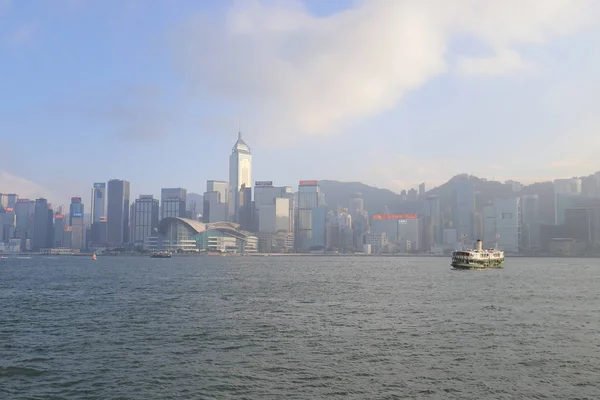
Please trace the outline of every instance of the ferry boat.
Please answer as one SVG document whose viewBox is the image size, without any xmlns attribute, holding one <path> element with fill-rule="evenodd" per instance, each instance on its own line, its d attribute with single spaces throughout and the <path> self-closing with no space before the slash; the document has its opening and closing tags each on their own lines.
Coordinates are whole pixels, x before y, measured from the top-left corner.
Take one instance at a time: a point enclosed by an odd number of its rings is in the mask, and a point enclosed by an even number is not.
<svg viewBox="0 0 600 400">
<path fill-rule="evenodd" d="M 155 251 L 151 253 L 150 257 L 153 258 L 171 258 L 172 256 L 170 252 L 166 251 Z"/>
<path fill-rule="evenodd" d="M 483 245 L 481 240 L 477 240 L 477 244 L 476 249 L 462 250 L 453 251 L 451 266 L 457 269 L 476 269 L 499 268 L 503 268 L 504 258 L 504 252 L 497 249 L 482 249 Z"/>
</svg>

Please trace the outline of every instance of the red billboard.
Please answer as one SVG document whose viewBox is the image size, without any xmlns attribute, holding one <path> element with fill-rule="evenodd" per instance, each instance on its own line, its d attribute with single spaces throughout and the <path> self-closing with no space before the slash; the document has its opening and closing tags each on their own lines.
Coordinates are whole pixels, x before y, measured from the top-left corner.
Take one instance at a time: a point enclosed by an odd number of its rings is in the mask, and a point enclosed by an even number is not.
<svg viewBox="0 0 600 400">
<path fill-rule="evenodd" d="M 72 197 L 71 200 L 72 203 L 81 203 L 81 197 Z"/>
<path fill-rule="evenodd" d="M 318 185 L 318 181 L 316 180 L 302 180 L 300 181 L 299 182 L 299 186 L 314 186 Z"/>
<path fill-rule="evenodd" d="M 416 214 L 375 214 L 377 215 L 373 215 L 373 220 L 386 220 L 393 219 L 397 220 L 412 219 L 416 219 L 418 218 Z"/>
<path fill-rule="evenodd" d="M 64 215 L 62 214 L 56 214 L 55 217 L 55 219 L 64 219 Z"/>
<path fill-rule="evenodd" d="M 12 212 L 15 210 L 12 208 L 8 207 L 4 209 L 6 210 L 4 211 L 8 212 Z"/>
</svg>

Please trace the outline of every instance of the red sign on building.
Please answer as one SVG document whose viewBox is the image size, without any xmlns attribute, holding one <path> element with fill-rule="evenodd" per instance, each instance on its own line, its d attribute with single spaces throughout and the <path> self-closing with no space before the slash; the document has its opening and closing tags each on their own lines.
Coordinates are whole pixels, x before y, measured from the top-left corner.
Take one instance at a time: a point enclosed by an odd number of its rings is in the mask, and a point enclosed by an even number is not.
<svg viewBox="0 0 600 400">
<path fill-rule="evenodd" d="M 316 180 L 301 180 L 299 183 L 300 186 L 314 186 L 318 185 L 318 181 Z"/>
</svg>

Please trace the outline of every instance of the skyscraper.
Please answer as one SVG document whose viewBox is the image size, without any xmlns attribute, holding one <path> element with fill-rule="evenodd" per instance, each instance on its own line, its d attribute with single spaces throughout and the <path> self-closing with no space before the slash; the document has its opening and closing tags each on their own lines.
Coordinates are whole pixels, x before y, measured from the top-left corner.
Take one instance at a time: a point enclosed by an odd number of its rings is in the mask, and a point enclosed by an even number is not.
<svg viewBox="0 0 600 400">
<path fill-rule="evenodd" d="M 418 188 L 419 194 L 419 198 L 424 198 L 426 194 L 426 192 L 425 183 L 421 183 L 420 185 L 419 183 L 419 190 Z"/>
<path fill-rule="evenodd" d="M 93 247 L 101 247 L 106 246 L 107 238 L 107 217 L 101 217 L 98 221 L 92 224 L 91 235 L 91 243 Z"/>
<path fill-rule="evenodd" d="M 218 192 L 220 195 L 220 202 L 225 203 L 229 202 L 228 201 L 228 183 L 224 181 L 208 180 L 207 183 L 207 192 Z"/>
<path fill-rule="evenodd" d="M 110 246 L 122 246 L 129 243 L 129 223 L 130 201 L 130 185 L 129 181 L 113 179 L 108 182 L 107 213 L 107 244 Z"/>
<path fill-rule="evenodd" d="M 474 226 L 475 204 L 475 189 L 472 181 L 468 177 L 464 177 L 454 182 L 454 196 L 452 210 L 453 226 L 457 231 L 459 240 L 465 240 L 465 244 L 468 244 L 474 240 Z"/>
<path fill-rule="evenodd" d="M 14 237 L 15 223 L 15 216 L 14 209 L 12 208 L 0 206 L 0 242 L 7 243 Z"/>
<path fill-rule="evenodd" d="M 235 222 L 239 222 L 237 213 L 240 207 L 239 200 L 239 192 L 243 185 L 248 188 L 251 188 L 252 176 L 252 157 L 249 146 L 243 141 L 241 132 L 239 132 L 238 139 L 232 149 L 232 153 L 229 159 L 229 191 L 228 195 L 229 209 L 229 219 Z"/>
<path fill-rule="evenodd" d="M 69 220 L 69 224 L 71 227 L 71 248 L 77 250 L 84 248 L 86 243 L 85 238 L 84 209 L 81 197 L 73 197 L 71 199 Z"/>
<path fill-rule="evenodd" d="M 257 231 L 260 217 L 260 210 L 262 206 L 270 206 L 276 204 L 276 199 L 280 198 L 289 199 L 287 203 L 289 206 L 289 223 L 288 232 L 293 232 L 293 217 L 294 213 L 293 192 L 291 186 L 274 187 L 272 181 L 256 181 L 254 189 L 254 229 Z"/>
<path fill-rule="evenodd" d="M 17 199 L 14 210 L 15 212 L 16 218 L 15 237 L 21 239 L 32 239 L 33 222 L 34 218 L 35 202 L 31 200 L 27 199 Z"/>
<path fill-rule="evenodd" d="M 47 236 L 46 241 L 48 248 L 52 248 L 54 245 L 54 237 L 55 233 L 54 226 L 54 212 L 50 203 L 48 208 L 47 215 Z"/>
<path fill-rule="evenodd" d="M 187 215 L 186 210 L 187 190 L 180 188 L 163 188 L 161 192 L 160 219 L 171 217 L 180 218 L 185 218 Z"/>
<path fill-rule="evenodd" d="M 361 193 L 355 193 L 350 198 L 348 211 L 349 211 L 351 218 L 351 226 L 353 234 L 353 242 L 355 249 L 359 249 L 362 250 L 363 246 L 363 237 L 369 230 L 369 223 L 368 214 L 364 208 L 364 201 Z"/>
<path fill-rule="evenodd" d="M 202 220 L 206 223 L 222 221 L 227 221 L 229 212 L 227 203 L 228 187 L 228 183 L 224 181 L 207 180 L 207 189 L 203 196 Z"/>
<path fill-rule="evenodd" d="M 64 240 L 64 234 L 66 226 L 65 222 L 65 215 L 57 213 L 54 217 L 54 241 L 52 247 L 59 248 L 65 247 Z"/>
<path fill-rule="evenodd" d="M 7 205 L 5 205 L 9 208 L 14 208 L 16 203 L 18 199 L 18 195 L 16 194 L 8 194 L 6 195 L 7 199 Z"/>
<path fill-rule="evenodd" d="M 443 227 L 441 221 L 440 204 L 440 200 L 439 195 L 430 195 L 426 197 L 427 211 L 428 216 L 429 214 L 429 225 L 428 229 L 431 241 L 430 245 L 431 244 L 441 245 L 443 241 Z"/>
<path fill-rule="evenodd" d="M 157 235 L 157 231 L 159 222 L 159 200 L 154 198 L 152 195 L 141 195 L 134 203 L 132 209 L 133 212 L 131 216 L 132 234 L 131 242 L 134 247 L 146 248 L 148 243 L 148 238 Z"/>
<path fill-rule="evenodd" d="M 364 201 L 362 198 L 362 194 L 360 193 L 354 193 L 351 197 L 349 201 L 349 206 L 348 210 L 352 218 L 356 218 L 360 211 L 364 210 Z"/>
<path fill-rule="evenodd" d="M 574 203 L 577 203 L 582 193 L 582 181 L 578 178 L 572 178 L 570 179 L 555 179 L 553 183 L 554 191 L 554 207 L 555 219 L 554 223 L 558 225 L 562 224 L 564 220 L 565 209 L 574 207 Z"/>
<path fill-rule="evenodd" d="M 498 246 L 500 249 L 510 253 L 516 253 L 520 252 L 521 236 L 521 208 L 520 197 L 503 199 L 497 198 L 494 200 L 495 224 Z"/>
<path fill-rule="evenodd" d="M 84 205 L 83 205 L 81 197 L 72 197 L 69 209 L 69 225 L 73 227 L 73 218 L 83 218 L 84 210 Z"/>
<path fill-rule="evenodd" d="M 408 191 L 407 196 L 407 200 L 410 201 L 416 201 L 418 198 L 418 193 L 416 189 L 412 188 Z"/>
<path fill-rule="evenodd" d="M 227 204 L 222 202 L 221 201 L 221 194 L 218 192 L 211 191 L 213 192 L 205 192 L 203 196 L 203 222 L 207 223 L 223 221 L 227 221 Z"/>
<path fill-rule="evenodd" d="M 91 222 L 92 224 L 99 221 L 101 218 L 106 216 L 106 185 L 103 181 L 102 183 L 94 183 L 92 191 L 91 214 Z"/>
<path fill-rule="evenodd" d="M 522 196 L 521 200 L 522 230 L 522 242 L 525 249 L 530 250 L 539 248 L 541 244 L 540 239 L 540 217 L 539 196 L 536 194 L 527 194 Z"/>
<path fill-rule="evenodd" d="M 43 198 L 40 198 L 35 200 L 34 225 L 33 242 L 32 244 L 33 250 L 38 251 L 43 248 L 47 248 L 52 246 L 52 244 L 48 242 L 49 233 L 48 218 L 48 214 L 49 206 L 47 200 Z"/>
<path fill-rule="evenodd" d="M 253 222 L 253 203 L 251 199 L 252 195 L 252 188 L 243 185 L 238 194 L 238 198 L 239 208 L 236 213 L 238 222 L 240 225 L 240 229 L 247 231 L 254 231 Z"/>
<path fill-rule="evenodd" d="M 298 194 L 298 215 L 296 227 L 296 248 L 303 250 L 308 250 L 315 245 L 320 245 L 322 235 L 324 242 L 325 220 L 326 216 L 323 210 L 317 212 L 317 209 L 320 205 L 321 196 L 320 195 L 320 189 L 316 180 L 299 181 Z M 313 227 L 315 222 L 318 222 L 317 227 Z"/>
</svg>

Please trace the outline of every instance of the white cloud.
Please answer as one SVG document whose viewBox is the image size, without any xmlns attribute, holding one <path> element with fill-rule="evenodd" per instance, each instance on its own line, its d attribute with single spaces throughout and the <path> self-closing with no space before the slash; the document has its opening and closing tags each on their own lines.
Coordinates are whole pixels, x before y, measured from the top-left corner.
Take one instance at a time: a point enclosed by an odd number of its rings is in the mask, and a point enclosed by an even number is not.
<svg viewBox="0 0 600 400">
<path fill-rule="evenodd" d="M 4 193 L 16 193 L 22 198 L 28 198 L 33 199 L 41 197 L 45 198 L 51 201 L 54 196 L 53 192 L 49 189 L 39 184 L 18 176 L 14 175 L 0 169 L 0 191 Z"/>
<path fill-rule="evenodd" d="M 458 66 L 460 72 L 469 75 L 486 75 L 490 76 L 503 75 L 524 70 L 530 70 L 534 67 L 529 63 L 524 61 L 519 53 L 513 50 L 501 50 L 498 54 L 492 57 L 479 58 L 460 58 Z"/>
<path fill-rule="evenodd" d="M 405 94 L 452 68 L 448 54 L 450 41 L 457 35 L 469 35 L 482 42 L 492 55 L 487 57 L 456 55 L 458 70 L 463 73 L 489 76 L 505 74 L 535 68 L 520 52 L 520 46 L 542 44 L 554 36 L 568 34 L 589 21 L 592 2 L 572 0 L 532 0 L 525 2 L 515 0 L 482 2 L 477 0 L 435 1 L 360 1 L 352 8 L 324 18 L 313 17 L 297 2 L 263 2 L 252 0 L 236 2 L 228 11 L 224 22 L 196 15 L 177 35 L 175 44 L 176 64 L 198 93 L 218 101 L 225 100 L 252 126 L 252 131 L 266 136 L 273 142 L 288 143 L 299 136 L 336 133 L 355 122 L 393 108 Z"/>
</svg>

